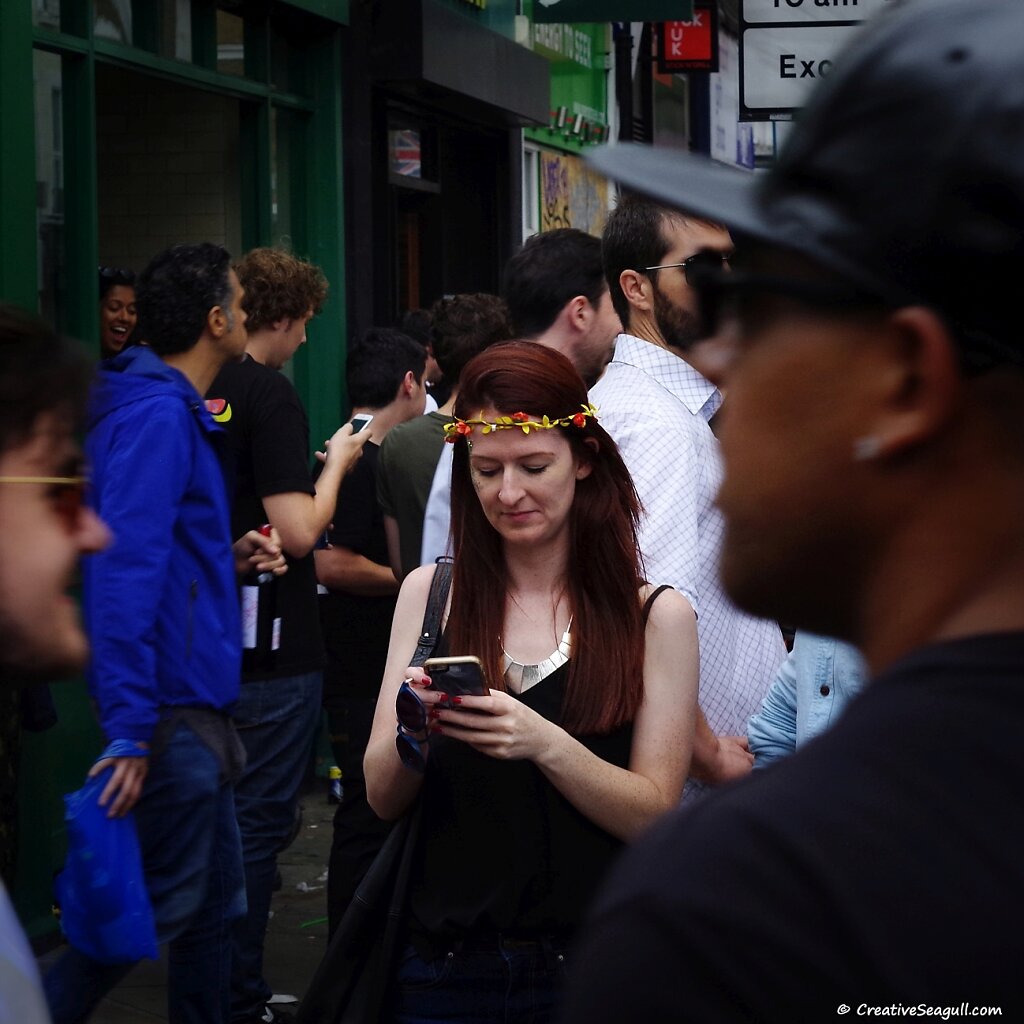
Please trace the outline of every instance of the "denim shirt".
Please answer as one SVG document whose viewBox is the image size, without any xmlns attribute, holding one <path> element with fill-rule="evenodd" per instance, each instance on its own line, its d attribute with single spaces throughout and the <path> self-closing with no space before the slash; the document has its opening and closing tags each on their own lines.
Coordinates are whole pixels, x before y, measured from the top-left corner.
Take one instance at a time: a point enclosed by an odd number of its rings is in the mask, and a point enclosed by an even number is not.
<svg viewBox="0 0 1024 1024">
<path fill-rule="evenodd" d="M 798 633 L 792 651 L 781 667 L 763 702 L 760 712 L 751 717 L 748 723 L 749 748 L 755 756 L 755 768 L 760 768 L 787 754 L 819 733 L 837 720 L 848 702 L 861 690 L 865 683 L 866 668 L 859 652 L 851 646 L 836 640 L 807 633 Z"/>
</svg>

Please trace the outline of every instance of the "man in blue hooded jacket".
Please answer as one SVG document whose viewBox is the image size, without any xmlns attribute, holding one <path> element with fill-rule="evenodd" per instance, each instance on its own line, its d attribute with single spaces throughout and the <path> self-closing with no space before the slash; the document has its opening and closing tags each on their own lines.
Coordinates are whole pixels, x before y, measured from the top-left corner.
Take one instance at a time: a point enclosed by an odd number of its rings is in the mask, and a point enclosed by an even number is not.
<svg viewBox="0 0 1024 1024">
<path fill-rule="evenodd" d="M 102 370 L 91 410 L 88 444 L 96 510 L 108 519 L 116 540 L 84 574 L 84 605 L 94 650 L 89 685 L 109 747 L 91 774 L 114 767 L 100 801 L 116 817 L 133 809 L 159 941 L 170 942 L 168 1001 L 171 1022 L 226 1022 L 230 951 L 230 921 L 245 910 L 240 851 L 231 784 L 243 757 L 228 713 L 238 696 L 241 632 L 235 574 L 251 568 L 284 570 L 276 535 L 265 540 L 252 531 L 232 546 L 220 449 L 221 433 L 201 399 L 221 366 L 242 356 L 246 342 L 243 290 L 222 247 L 205 243 L 175 246 L 155 257 L 137 281 L 137 301 L 145 344 L 123 352 Z M 70 948 L 47 975 L 45 986 L 55 1023 L 85 1020 L 97 1002 L 132 966 L 101 964 Z"/>
</svg>

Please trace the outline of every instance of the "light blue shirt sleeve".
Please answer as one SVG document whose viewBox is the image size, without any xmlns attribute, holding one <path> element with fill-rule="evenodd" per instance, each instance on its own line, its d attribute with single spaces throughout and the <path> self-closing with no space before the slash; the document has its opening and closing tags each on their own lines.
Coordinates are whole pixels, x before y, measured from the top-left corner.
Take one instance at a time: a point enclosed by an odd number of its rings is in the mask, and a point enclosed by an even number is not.
<svg viewBox="0 0 1024 1024">
<path fill-rule="evenodd" d="M 789 753 L 826 729 L 837 720 L 851 699 L 864 687 L 866 671 L 862 657 L 854 647 L 836 640 L 807 633 L 797 633 L 793 648 L 768 692 L 759 713 L 753 716 L 748 723 L 748 739 L 751 751 L 755 756 L 755 768 L 760 768 Z"/>
<path fill-rule="evenodd" d="M 766 694 L 760 711 L 749 719 L 748 726 L 748 737 L 749 749 L 755 756 L 755 768 L 759 768 L 795 750 L 797 730 L 797 650 L 793 650 L 780 667 L 779 672 Z"/>
</svg>

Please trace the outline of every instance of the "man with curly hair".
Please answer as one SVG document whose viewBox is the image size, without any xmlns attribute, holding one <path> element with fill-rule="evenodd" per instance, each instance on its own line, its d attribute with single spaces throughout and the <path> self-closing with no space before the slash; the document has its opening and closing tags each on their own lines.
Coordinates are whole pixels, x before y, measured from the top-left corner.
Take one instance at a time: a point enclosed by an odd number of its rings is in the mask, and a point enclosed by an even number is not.
<svg viewBox="0 0 1024 1024">
<path fill-rule="evenodd" d="M 320 719 L 322 676 L 326 659 L 318 612 L 313 548 L 333 517 L 341 480 L 358 455 L 367 435 L 352 436 L 350 426 L 342 427 L 328 443 L 324 467 L 315 487 L 310 473 L 309 422 L 296 390 L 280 370 L 306 339 L 306 326 L 324 303 L 328 285 L 318 267 L 280 249 L 256 248 L 234 267 L 245 290 L 248 338 L 242 360 L 223 366 L 208 393 L 210 407 L 228 433 L 233 492 L 233 526 L 237 533 L 271 523 L 279 533 L 290 571 L 276 582 L 274 622 L 269 654 L 259 655 L 253 630 L 243 632 L 242 687 L 233 717 L 248 756 L 245 770 L 236 784 L 235 803 L 242 844 L 248 911 L 235 926 L 232 961 L 231 1021 L 237 1024 L 277 1019 L 268 1002 L 272 993 L 263 976 L 263 947 L 278 856 L 293 832 L 298 794 Z"/>
</svg>

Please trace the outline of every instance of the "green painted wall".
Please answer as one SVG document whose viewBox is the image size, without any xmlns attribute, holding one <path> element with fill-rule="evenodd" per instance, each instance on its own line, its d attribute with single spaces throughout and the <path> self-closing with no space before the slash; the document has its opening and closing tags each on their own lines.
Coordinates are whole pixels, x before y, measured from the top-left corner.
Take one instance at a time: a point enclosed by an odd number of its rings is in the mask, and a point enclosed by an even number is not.
<svg viewBox="0 0 1024 1024">
<path fill-rule="evenodd" d="M 546 58 L 550 65 L 551 97 L 550 103 L 551 119 L 547 128 L 529 128 L 524 130 L 525 137 L 540 144 L 578 152 L 590 143 L 607 141 L 607 57 L 610 28 L 607 24 L 573 24 L 531 25 L 530 34 L 533 51 Z M 586 124 L 578 135 L 572 132 L 574 120 L 580 114 Z M 557 124 L 557 113 L 562 106 L 566 108 L 565 122 L 560 128 Z"/>
</svg>

